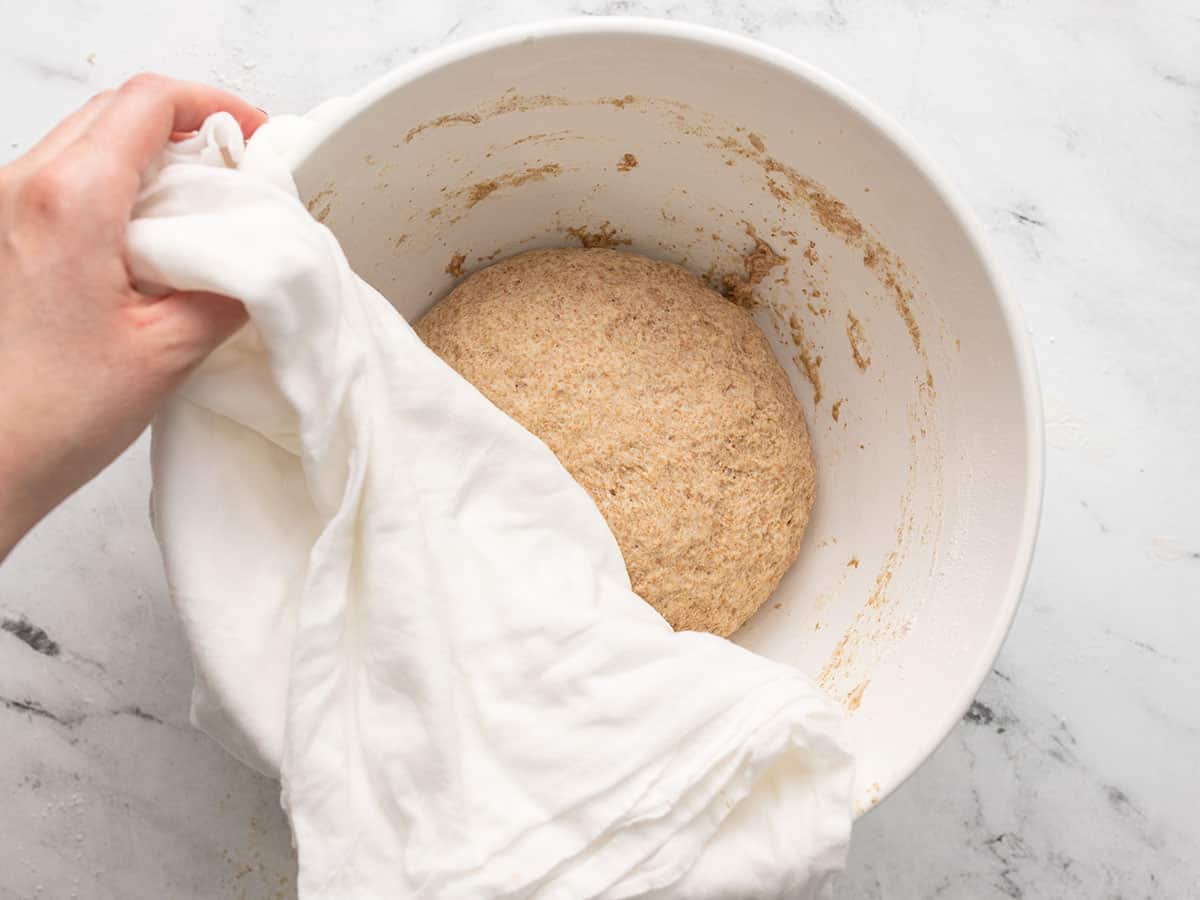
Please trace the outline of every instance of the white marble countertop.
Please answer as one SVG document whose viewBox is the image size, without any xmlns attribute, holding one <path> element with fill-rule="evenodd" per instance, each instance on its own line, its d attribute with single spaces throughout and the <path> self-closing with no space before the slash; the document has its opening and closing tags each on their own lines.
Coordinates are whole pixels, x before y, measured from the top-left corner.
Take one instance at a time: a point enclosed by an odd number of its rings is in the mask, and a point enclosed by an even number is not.
<svg viewBox="0 0 1200 900">
<path fill-rule="evenodd" d="M 1021 611 L 992 676 L 955 732 L 908 784 L 859 823 L 843 898 L 1194 897 L 1200 881 L 1200 521 L 1200 479 L 1195 475 L 1200 418 L 1200 14 L 1193 0 L 1098 5 L 1089 0 L 1041 3 L 850 0 L 658 0 L 405 3 L 169 4 L 156 2 L 23 4 L 0 0 L 0 162 L 16 156 L 86 97 L 142 68 L 228 86 L 273 112 L 302 111 L 327 96 L 348 92 L 424 48 L 513 22 L 580 13 L 667 15 L 747 33 L 814 62 L 867 95 L 907 127 L 960 186 L 985 226 L 1026 312 L 1040 365 L 1046 407 L 1048 480 L 1041 538 Z M 0 569 L 0 843 L 0 897 L 289 897 L 295 865 L 275 786 L 240 766 L 186 722 L 191 675 L 186 646 L 168 599 L 146 514 L 148 477 L 145 439 L 41 525 Z"/>
</svg>

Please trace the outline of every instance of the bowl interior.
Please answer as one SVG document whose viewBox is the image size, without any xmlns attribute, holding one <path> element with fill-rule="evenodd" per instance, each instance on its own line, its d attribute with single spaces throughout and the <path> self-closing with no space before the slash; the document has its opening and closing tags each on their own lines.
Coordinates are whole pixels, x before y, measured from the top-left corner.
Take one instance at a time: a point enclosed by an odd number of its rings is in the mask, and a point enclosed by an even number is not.
<svg viewBox="0 0 1200 900">
<path fill-rule="evenodd" d="M 773 597 L 734 639 L 759 652 L 800 667 L 845 704 L 859 761 L 855 802 L 865 810 L 902 781 L 936 746 L 963 711 L 990 666 L 1012 616 L 1029 557 L 1040 477 L 1032 371 L 1021 337 L 960 207 L 941 189 L 903 136 L 825 76 L 750 42 L 698 29 L 630 21 L 547 26 L 483 39 L 418 61 L 363 92 L 296 164 L 297 181 L 312 212 L 336 233 L 356 270 L 412 320 L 472 270 L 521 250 L 555 245 L 614 245 L 683 264 L 719 283 L 753 283 L 757 316 L 806 411 L 819 472 L 817 503 L 800 557 Z"/>
</svg>

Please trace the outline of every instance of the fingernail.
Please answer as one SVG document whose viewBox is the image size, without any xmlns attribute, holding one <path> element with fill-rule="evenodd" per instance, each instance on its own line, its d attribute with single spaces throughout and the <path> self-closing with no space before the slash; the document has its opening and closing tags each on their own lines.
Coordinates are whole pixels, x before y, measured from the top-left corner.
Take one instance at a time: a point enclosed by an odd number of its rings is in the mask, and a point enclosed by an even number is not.
<svg viewBox="0 0 1200 900">
<path fill-rule="evenodd" d="M 260 111 L 265 116 L 269 118 L 271 116 L 270 115 L 267 110 L 264 109 L 260 107 L 254 107 Z"/>
</svg>

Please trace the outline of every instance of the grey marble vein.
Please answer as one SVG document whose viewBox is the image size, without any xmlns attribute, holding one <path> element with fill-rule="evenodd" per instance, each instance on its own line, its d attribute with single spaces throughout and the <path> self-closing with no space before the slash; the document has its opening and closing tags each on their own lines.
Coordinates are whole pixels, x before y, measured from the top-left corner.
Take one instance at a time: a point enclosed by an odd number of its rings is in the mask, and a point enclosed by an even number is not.
<svg viewBox="0 0 1200 900">
<path fill-rule="evenodd" d="M 50 657 L 58 656 L 60 652 L 59 646 L 44 630 L 21 617 L 15 618 L 4 617 L 0 622 L 0 629 L 12 635 L 34 651 Z"/>
</svg>

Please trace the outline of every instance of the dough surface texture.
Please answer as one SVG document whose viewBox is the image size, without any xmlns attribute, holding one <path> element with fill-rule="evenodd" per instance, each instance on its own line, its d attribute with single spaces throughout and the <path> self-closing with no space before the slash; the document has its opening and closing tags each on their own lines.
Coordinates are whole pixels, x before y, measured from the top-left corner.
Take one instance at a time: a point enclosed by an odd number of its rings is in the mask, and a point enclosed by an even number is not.
<svg viewBox="0 0 1200 900">
<path fill-rule="evenodd" d="M 620 546 L 635 590 L 677 629 L 732 634 L 765 602 L 797 555 L 815 495 L 815 472 L 803 411 L 761 331 L 749 314 L 681 267 L 630 253 L 598 248 L 530 251 L 473 273 L 414 326 L 424 342 L 490 400 L 545 443 L 596 502 Z"/>
</svg>

